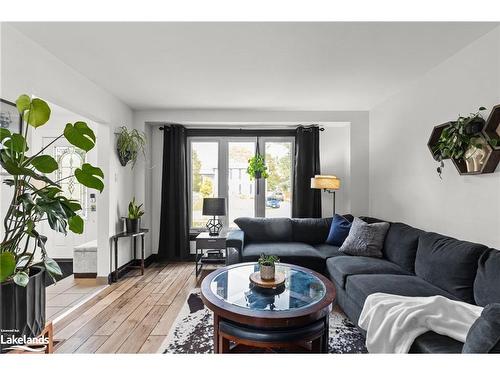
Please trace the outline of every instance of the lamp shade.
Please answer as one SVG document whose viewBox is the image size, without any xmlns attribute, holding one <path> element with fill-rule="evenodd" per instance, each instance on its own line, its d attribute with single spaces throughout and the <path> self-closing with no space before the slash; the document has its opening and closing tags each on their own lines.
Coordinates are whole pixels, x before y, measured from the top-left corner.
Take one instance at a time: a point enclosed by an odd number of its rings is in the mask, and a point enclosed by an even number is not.
<svg viewBox="0 0 500 375">
<path fill-rule="evenodd" d="M 211 216 L 222 216 L 226 215 L 226 209 L 225 198 L 204 198 L 203 201 L 203 206 L 202 215 Z"/>
<path fill-rule="evenodd" d="M 340 179 L 333 175 L 317 175 L 313 178 L 311 178 L 311 188 L 315 189 L 338 190 L 340 187 Z"/>
</svg>

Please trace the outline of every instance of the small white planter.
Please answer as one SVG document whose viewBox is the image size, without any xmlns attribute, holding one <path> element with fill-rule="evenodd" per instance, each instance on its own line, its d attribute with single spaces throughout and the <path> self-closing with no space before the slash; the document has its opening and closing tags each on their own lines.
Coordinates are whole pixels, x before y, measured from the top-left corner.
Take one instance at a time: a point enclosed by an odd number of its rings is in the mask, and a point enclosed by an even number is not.
<svg viewBox="0 0 500 375">
<path fill-rule="evenodd" d="M 275 278 L 275 266 L 272 266 L 260 265 L 260 276 L 262 280 L 274 280 Z"/>
</svg>

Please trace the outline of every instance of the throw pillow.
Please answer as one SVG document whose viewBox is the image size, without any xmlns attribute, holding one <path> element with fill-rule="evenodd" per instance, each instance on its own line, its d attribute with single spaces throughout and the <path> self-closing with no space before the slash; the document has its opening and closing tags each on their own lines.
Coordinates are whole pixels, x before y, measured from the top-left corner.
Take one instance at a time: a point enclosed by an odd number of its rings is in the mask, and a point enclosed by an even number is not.
<svg viewBox="0 0 500 375">
<path fill-rule="evenodd" d="M 340 248 L 339 251 L 343 252 L 350 255 L 374 257 L 382 258 L 382 250 L 386 234 L 389 228 L 390 224 L 386 222 L 376 223 L 369 224 L 358 218 L 354 218 L 349 234 Z"/>
<path fill-rule="evenodd" d="M 472 325 L 466 337 L 465 343 L 463 347 L 462 353 L 500 353 L 500 303 L 494 303 L 486 306 L 478 319 Z"/>
<path fill-rule="evenodd" d="M 340 215 L 336 214 L 333 219 L 331 224 L 329 233 L 326 242 L 328 244 L 341 247 L 349 233 L 351 226 L 351 222 L 344 217 Z"/>
</svg>

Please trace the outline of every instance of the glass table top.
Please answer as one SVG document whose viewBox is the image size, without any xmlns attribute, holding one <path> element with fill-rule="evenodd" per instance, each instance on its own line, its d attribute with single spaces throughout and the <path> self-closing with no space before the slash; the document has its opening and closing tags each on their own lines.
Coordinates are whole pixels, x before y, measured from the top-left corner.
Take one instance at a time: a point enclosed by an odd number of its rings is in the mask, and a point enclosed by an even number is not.
<svg viewBox="0 0 500 375">
<path fill-rule="evenodd" d="M 276 272 L 281 272 L 285 274 L 286 279 L 284 285 L 276 289 L 266 289 L 256 286 L 250 282 L 249 277 L 253 272 L 257 272 L 259 268 L 258 264 L 246 264 L 236 267 L 230 268 L 215 276 L 210 285 L 211 290 L 216 297 L 226 302 L 239 307 L 252 310 L 273 311 L 288 311 L 303 308 L 314 304 L 322 300 L 326 293 L 326 287 L 320 279 L 313 275 L 304 271 L 284 265 L 276 265 Z"/>
</svg>

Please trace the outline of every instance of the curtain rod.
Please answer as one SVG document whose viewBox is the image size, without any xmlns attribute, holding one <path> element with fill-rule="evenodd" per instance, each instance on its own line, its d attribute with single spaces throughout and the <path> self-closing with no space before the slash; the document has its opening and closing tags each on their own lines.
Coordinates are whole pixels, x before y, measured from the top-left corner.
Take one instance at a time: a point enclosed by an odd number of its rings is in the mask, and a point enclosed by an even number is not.
<svg viewBox="0 0 500 375">
<path fill-rule="evenodd" d="M 206 128 L 202 127 L 200 128 L 189 128 L 187 129 L 198 130 L 202 129 L 205 130 L 228 130 L 245 132 L 246 131 L 265 131 L 290 130 L 294 130 L 297 128 L 285 129 L 253 129 L 233 128 Z M 311 124 L 313 125 L 308 125 L 304 127 L 309 127 L 318 126 L 318 124 Z M 322 127 L 319 128 L 320 132 L 326 130 Z M 163 126 L 159 128 L 159 130 L 163 130 L 166 128 Z M 302 126 L 304 125 L 299 125 L 296 127 Z"/>
</svg>

